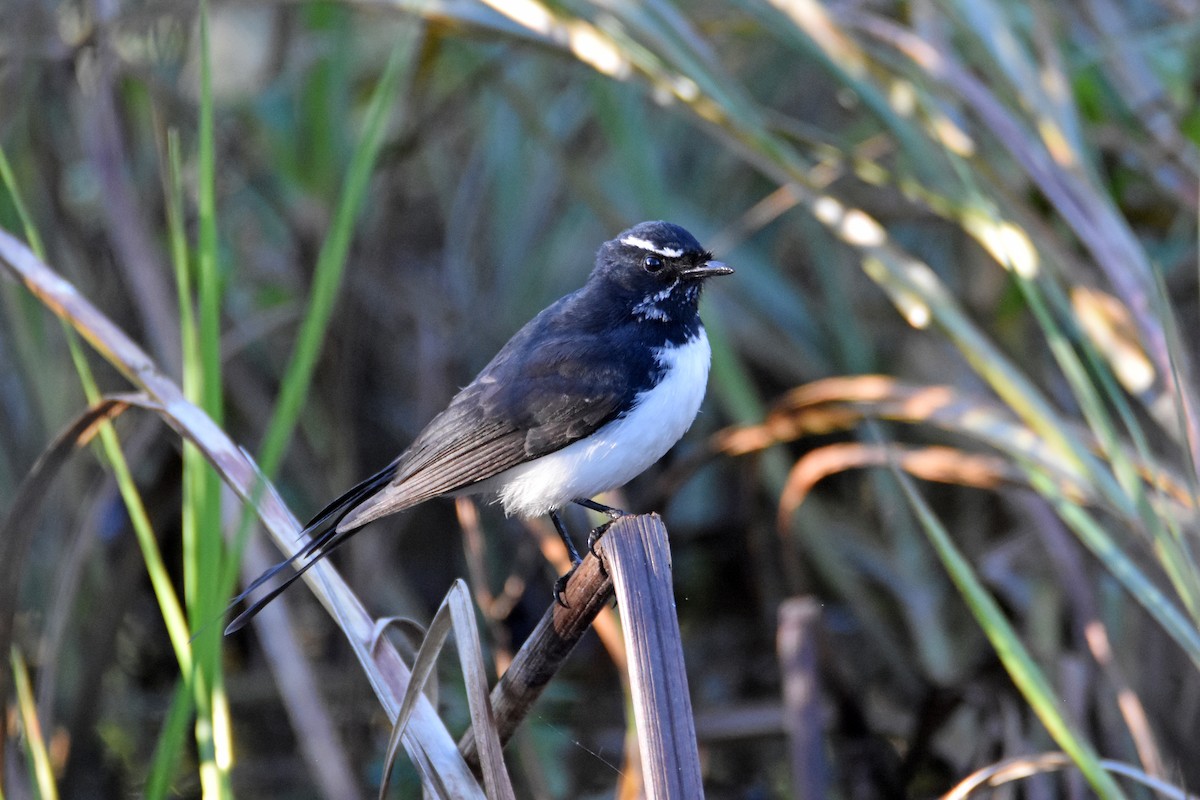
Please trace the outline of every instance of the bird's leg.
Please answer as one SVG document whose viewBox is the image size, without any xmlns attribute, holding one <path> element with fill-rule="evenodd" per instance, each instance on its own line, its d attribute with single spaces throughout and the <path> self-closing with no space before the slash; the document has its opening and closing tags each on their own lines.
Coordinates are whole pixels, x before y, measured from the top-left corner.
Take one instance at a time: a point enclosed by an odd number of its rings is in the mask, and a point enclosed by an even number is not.
<svg viewBox="0 0 1200 800">
<path fill-rule="evenodd" d="M 569 606 L 563 599 L 562 595 L 571 576 L 582 561 L 570 537 L 562 520 L 556 510 L 551 510 L 550 516 L 556 530 L 567 549 L 572 563 L 570 570 L 556 580 L 553 589 L 553 596 L 556 602 L 565 608 Z"/>
<path fill-rule="evenodd" d="M 562 540 L 569 554 L 573 567 L 577 567 L 582 560 L 567 531 L 564 523 L 556 510 L 551 510 L 550 515 L 551 519 L 558 534 Z"/>
<path fill-rule="evenodd" d="M 557 532 L 564 543 L 571 558 L 573 568 L 556 580 L 553 591 L 554 600 L 565 608 L 567 604 L 562 597 L 570 577 L 582 561 L 557 510 L 551 510 L 550 516 Z M 586 498 L 577 498 L 571 502 L 609 516 L 609 521 L 590 531 L 588 539 L 588 551 L 597 557 L 594 546 L 612 522 L 627 514 L 625 511 L 608 506 Z"/>
<path fill-rule="evenodd" d="M 595 550 L 595 545 L 614 521 L 628 514 L 625 511 L 608 506 L 586 498 L 577 498 L 572 502 L 585 508 L 602 513 L 609 517 L 609 521 L 591 530 L 588 537 L 587 546 L 589 552 L 599 557 Z"/>
</svg>

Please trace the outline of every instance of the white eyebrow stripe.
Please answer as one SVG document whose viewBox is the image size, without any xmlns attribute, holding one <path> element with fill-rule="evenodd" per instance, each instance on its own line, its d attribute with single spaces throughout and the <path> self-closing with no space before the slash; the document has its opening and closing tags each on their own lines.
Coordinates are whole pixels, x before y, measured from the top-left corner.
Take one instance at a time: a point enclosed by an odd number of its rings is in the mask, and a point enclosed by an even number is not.
<svg viewBox="0 0 1200 800">
<path fill-rule="evenodd" d="M 678 258 L 683 254 L 683 250 L 673 248 L 659 247 L 648 240 L 633 236 L 626 236 L 619 241 L 623 244 L 652 252 L 667 258 Z"/>
</svg>

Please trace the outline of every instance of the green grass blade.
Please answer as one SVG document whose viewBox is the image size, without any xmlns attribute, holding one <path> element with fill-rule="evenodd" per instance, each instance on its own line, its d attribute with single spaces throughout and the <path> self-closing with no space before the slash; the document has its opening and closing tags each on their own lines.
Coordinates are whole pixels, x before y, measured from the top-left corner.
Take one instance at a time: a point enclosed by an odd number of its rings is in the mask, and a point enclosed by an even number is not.
<svg viewBox="0 0 1200 800">
<path fill-rule="evenodd" d="M 190 618 L 195 631 L 196 672 L 190 676 L 196 708 L 195 734 L 202 791 L 206 798 L 232 797 L 229 772 L 232 761 L 232 736 L 227 724 L 220 722 L 229 718 L 223 687 L 221 656 L 222 639 L 218 626 L 206 625 L 224 605 L 221 579 L 224 544 L 221 534 L 221 482 L 215 471 L 197 448 L 184 444 L 183 541 L 185 590 Z M 195 352 L 185 354 L 185 391 L 219 426 L 223 420 L 221 341 L 222 278 L 220 270 L 215 164 L 215 119 L 212 86 L 211 52 L 208 0 L 201 0 L 199 15 L 200 86 L 198 132 L 198 232 L 196 289 L 198 308 Z"/>
<path fill-rule="evenodd" d="M 6 311 L 14 319 L 23 318 L 23 327 L 32 335 L 15 337 L 14 342 L 21 367 L 21 372 L 27 379 L 44 429 L 52 429 L 51 411 L 55 406 L 51 399 L 57 393 L 48 386 L 43 375 L 42 367 L 48 354 L 42 309 L 33 298 L 24 293 L 5 293 Z M 0 145 L 0 179 L 8 193 L 26 239 L 34 253 L 45 261 L 45 252 L 43 243 L 18 187 L 16 178 L 4 148 Z"/>
<path fill-rule="evenodd" d="M 215 194 L 216 190 L 214 113 L 211 80 L 208 2 L 203 0 L 200 6 L 200 77 L 198 171 L 198 217 L 199 229 L 197 281 L 199 306 L 200 350 L 203 380 L 200 389 L 201 407 L 220 425 L 223 420 L 223 407 L 221 389 L 221 360 L 220 351 L 222 282 L 219 267 L 219 246 Z"/>
<path fill-rule="evenodd" d="M 192 654 L 185 617 L 160 551 L 143 501 L 124 456 L 115 428 L 107 421 L 101 425 L 99 436 L 103 458 L 113 473 L 146 565 L 148 574 L 178 662 L 184 674 L 191 673 Z M 88 402 L 97 403 L 101 394 L 74 330 L 64 321 L 62 327 L 72 360 Z M 35 255 L 44 262 L 45 254 L 41 247 L 41 239 L 30 217 L 24 216 L 26 236 Z M 0 170 L 0 175 L 16 206 L 22 207 L 21 194 L 10 170 Z"/>
<path fill-rule="evenodd" d="M 192 295 L 188 278 L 188 244 L 184 225 L 183 170 L 179 137 L 177 131 L 172 130 L 167 132 L 166 163 L 162 168 L 166 206 L 167 236 L 176 281 L 181 333 L 181 341 L 185 374 L 193 372 L 198 361 L 198 345 Z M 195 707 L 191 681 L 186 678 L 177 688 L 157 742 L 143 794 L 151 799 L 167 797 L 183 753 L 188 725 Z M 183 526 L 195 526 L 195 514 L 184 513 Z M 185 535 L 194 536 L 194 529 Z M 184 445 L 189 450 L 195 450 L 188 444 Z"/>
<path fill-rule="evenodd" d="M 1074 309 L 1048 272 L 1052 265 L 1039 256 L 1025 231 L 1005 221 L 980 189 L 975 175 L 963 160 L 955 157 L 952 162 L 965 187 L 972 210 L 963 214 L 964 225 L 1011 275 L 1039 326 L 1099 446 L 1105 463 L 1111 467 L 1111 482 L 1106 471 L 1096 489 L 1106 501 L 1122 511 L 1129 525 L 1147 535 L 1162 567 L 1194 622 L 1200 619 L 1200 575 L 1190 545 L 1182 537 L 1175 521 L 1158 517 L 1137 466 L 1128 453 L 1113 416 L 1114 412 L 1143 464 L 1155 463 L 1142 428 L 1107 364 L 1089 338 L 1083 334 Z M 1165 303 L 1158 314 L 1170 326 L 1174 318 Z M 1186 405 L 1181 398 L 1175 406 L 1182 412 Z M 1180 430 L 1187 430 L 1181 419 Z M 1016 240 L 1025 244 L 1014 247 Z"/>
<path fill-rule="evenodd" d="M 936 552 L 1015 684 L 1052 737 L 1072 759 L 1101 798 L 1123 798 L 1124 794 L 1102 766 L 1098 756 L 1091 746 L 1059 711 L 1063 704 L 1025 647 L 998 605 L 979 580 L 970 564 L 954 544 L 950 536 L 906 475 L 900 469 L 892 469 Z"/>
<path fill-rule="evenodd" d="M 1114 501 L 1127 518 L 1138 513 L 1114 477 L 1066 426 L 1040 391 L 977 329 L 927 266 L 898 256 L 888 248 L 881 248 L 882 258 L 869 260 L 867 270 L 895 299 L 902 311 L 906 304 L 919 303 L 923 313 L 930 315 L 996 393 L 1044 440 L 1057 451 L 1069 468 L 1092 483 L 1098 495 Z M 1085 512 L 1061 496 L 1050 477 L 1030 469 L 1030 480 L 1053 502 L 1063 518 L 1114 575 L 1181 646 L 1193 662 L 1200 666 L 1200 633 L 1154 585 L 1102 527 L 1095 524 Z"/>
<path fill-rule="evenodd" d="M 1129 509 L 1128 521 L 1131 526 L 1140 525 L 1152 542 L 1160 563 L 1194 622 L 1200 619 L 1200 579 L 1186 544 L 1175 539 L 1154 511 L 1137 468 L 1125 453 L 1113 420 L 1100 395 L 1101 388 L 1087 372 L 1084 364 L 1068 341 L 1067 334 L 1052 316 L 1035 284 L 1023 278 L 1018 278 L 1018 284 L 1049 341 L 1053 353 L 1091 429 L 1102 447 L 1105 459 L 1112 467 L 1116 481 L 1123 491 L 1119 503 L 1110 495 L 1106 499 Z"/>
<path fill-rule="evenodd" d="M 1129 526 L 1146 534 L 1161 566 L 1192 619 L 1194 625 L 1183 624 L 1169 604 L 1094 520 L 1077 533 L 1106 563 L 1147 609 L 1165 609 L 1162 614 L 1153 613 L 1194 660 L 1199 638 L 1192 629 L 1200 614 L 1200 577 L 1189 544 L 1178 535 L 1178 526 L 1157 516 L 1138 468 L 1128 453 L 1108 405 L 1116 411 L 1144 464 L 1155 463 L 1142 430 L 1109 370 L 1087 338 L 1070 332 L 1078 328 L 1071 305 L 1057 294 L 1057 287 L 1037 260 L 1023 266 L 1003 242 L 1011 242 L 1019 229 L 1004 222 L 977 188 L 964 162 L 955 161 L 976 210 L 965 215 L 966 226 L 1001 265 L 1008 269 L 1048 343 L 1051 352 L 1101 450 L 1102 460 L 1089 460 L 1095 493 L 1121 512 Z M 1076 519 L 1079 511 L 1060 497 L 1053 500 Z M 1078 340 L 1082 355 L 1072 340 Z M 1163 319 L 1172 319 L 1168 310 Z"/>
<path fill-rule="evenodd" d="M 45 252 L 43 243 L 24 202 L 21 193 L 17 191 L 16 179 L 4 149 L 0 146 L 0 177 L 8 191 L 30 247 L 39 258 L 45 260 Z"/>
<path fill-rule="evenodd" d="M 50 759 L 45 740 L 42 733 L 26 663 L 17 647 L 13 646 L 10 655 L 10 661 L 13 672 L 21 724 L 24 735 L 24 741 L 32 782 L 41 800 L 55 800 L 58 795 Z"/>
<path fill-rule="evenodd" d="M 180 683 L 175 691 L 154 752 L 143 793 L 145 800 L 159 800 L 170 795 L 174 777 L 179 765 L 193 708 L 192 693 L 187 683 Z"/>
<path fill-rule="evenodd" d="M 193 352 L 185 353 L 184 389 L 189 399 L 196 403 L 219 425 L 223 417 L 220 351 L 221 321 L 221 277 L 219 273 L 217 220 L 215 202 L 215 147 L 207 2 L 202 2 L 200 8 L 200 81 L 198 171 L 198 226 L 197 269 L 195 277 L 199 309 L 196 332 L 189 334 L 197 346 Z M 216 587 L 206 577 L 219 575 L 221 549 L 220 524 L 220 485 L 217 476 L 194 450 L 185 450 L 185 491 L 184 512 L 185 592 L 193 625 L 198 628 L 215 612 Z M 180 289 L 181 299 L 187 300 L 187 289 Z"/>
<path fill-rule="evenodd" d="M 319 253 L 308 305 L 261 448 L 260 461 L 263 474 L 270 479 L 277 471 L 303 408 L 341 285 L 354 228 L 366 196 L 371 176 L 397 103 L 407 93 L 401 88 L 411 74 L 420 36 L 420 27 L 407 25 L 402 28 L 368 104 L 363 133 L 353 152 L 329 232 Z M 220 584 L 226 595 L 231 590 L 252 515 L 247 508 L 229 561 L 231 568 Z"/>
<path fill-rule="evenodd" d="M 309 390 L 315 365 L 324 343 L 330 317 L 339 294 L 355 226 L 366 196 L 371 176 L 381 148 L 389 121 L 397 104 L 406 93 L 402 89 L 402 80 L 411 75 L 420 29 L 407 24 L 399 30 L 396 43 L 369 101 L 362 137 L 355 148 L 344 180 L 331 227 L 318 256 L 308 305 L 271 419 L 264 437 L 260 455 L 260 465 L 268 478 L 275 474 L 302 409 Z"/>
<path fill-rule="evenodd" d="M 1107 531 L 1084 509 L 1063 496 L 1050 479 L 1031 471 L 1030 478 L 1035 488 L 1053 504 L 1058 515 L 1109 571 L 1176 642 L 1196 667 L 1200 670 L 1200 632 L 1190 621 L 1157 587 L 1121 548 Z"/>
</svg>

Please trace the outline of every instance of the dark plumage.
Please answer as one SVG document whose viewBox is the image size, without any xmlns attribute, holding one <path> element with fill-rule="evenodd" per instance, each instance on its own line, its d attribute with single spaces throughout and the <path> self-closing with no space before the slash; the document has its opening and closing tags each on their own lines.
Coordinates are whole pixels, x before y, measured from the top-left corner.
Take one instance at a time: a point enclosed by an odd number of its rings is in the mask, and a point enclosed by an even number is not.
<svg viewBox="0 0 1200 800">
<path fill-rule="evenodd" d="M 584 286 L 549 306 L 518 331 L 469 385 L 460 391 L 394 462 L 326 506 L 304 529 L 311 539 L 298 554 L 258 577 L 234 602 L 239 602 L 286 567 L 299 564 L 295 573 L 235 619 L 226 632 L 237 630 L 263 606 L 366 523 L 441 495 L 498 492 L 507 512 L 526 516 L 554 512 L 563 505 L 619 486 L 659 458 L 686 429 L 697 411 L 708 369 L 708 346 L 697 311 L 702 279 L 733 271 L 713 259 L 686 230 L 666 222 L 647 222 L 627 230 L 598 249 L 595 268 Z M 679 396 L 681 402 L 648 406 L 645 400 L 659 387 Z M 652 427 L 649 437 L 618 423 L 642 409 L 637 425 Z M 593 453 L 569 447 L 595 436 L 605 447 Z M 665 380 L 677 362 L 677 353 L 688 354 L 677 382 Z M 559 463 L 543 459 L 561 453 Z"/>
</svg>

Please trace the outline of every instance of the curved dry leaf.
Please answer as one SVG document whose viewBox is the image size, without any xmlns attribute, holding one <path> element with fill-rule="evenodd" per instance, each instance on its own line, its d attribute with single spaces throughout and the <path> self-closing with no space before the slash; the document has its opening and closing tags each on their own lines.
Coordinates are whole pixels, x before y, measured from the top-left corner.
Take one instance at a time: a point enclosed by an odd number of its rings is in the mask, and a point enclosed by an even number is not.
<svg viewBox="0 0 1200 800">
<path fill-rule="evenodd" d="M 770 414 L 764 424 L 726 429 L 715 434 L 711 448 L 725 455 L 736 456 L 746 455 L 782 443 L 795 440 L 804 436 L 821 435 L 852 429 L 866 417 L 862 412 L 852 408 L 827 407 L 823 408 L 806 408 L 801 413 L 785 414 Z"/>
<path fill-rule="evenodd" d="M 864 420 L 873 419 L 932 426 L 986 445 L 1003 454 L 1013 468 L 1045 471 L 1054 479 L 1074 487 L 1075 496 L 1089 495 L 1092 502 L 1104 502 L 1084 477 L 1000 403 L 984 398 L 966 396 L 949 386 L 910 384 L 887 376 L 867 375 L 823 379 L 792 389 L 769 413 L 762 424 L 726 429 L 715 434 L 709 445 L 717 452 L 728 455 L 743 455 L 803 437 L 852 429 Z M 1183 509 L 1193 504 L 1186 482 L 1157 465 L 1149 465 L 1131 453 L 1127 455 L 1147 485 Z M 1091 435 L 1080 426 L 1072 428 L 1073 435 L 1088 443 L 1093 452 L 1101 452 Z"/>
<path fill-rule="evenodd" d="M 380 800 L 386 798 L 399 743 L 424 685 L 430 676 L 449 632 L 453 630 L 465 683 L 474 734 L 488 797 L 509 800 L 515 797 L 503 759 L 498 730 L 488 690 L 485 664 L 474 612 L 466 584 L 462 579 L 456 579 L 431 622 L 414 661 L 412 676 L 386 748 L 384 768 L 379 793 Z"/>
<path fill-rule="evenodd" d="M 1064 752 L 1047 752 L 1038 754 L 1008 758 L 974 772 L 941 797 L 940 800 L 964 800 L 979 789 L 993 789 L 1004 784 L 1041 774 L 1061 771 L 1073 767 L 1074 763 Z M 1099 764 L 1109 772 L 1127 777 L 1149 787 L 1163 797 L 1173 800 L 1200 800 L 1198 796 L 1150 775 L 1138 768 L 1123 762 L 1103 758 Z"/>
<path fill-rule="evenodd" d="M 1025 485 L 1021 472 L 1001 456 L 968 453 L 955 448 L 937 446 L 910 448 L 899 445 L 840 443 L 817 448 L 798 460 L 788 474 L 779 502 L 777 522 L 780 533 L 786 533 L 789 520 L 819 481 L 834 474 L 852 469 L 877 466 L 895 466 L 918 478 L 926 480 L 992 490 L 1003 485 Z"/>
<path fill-rule="evenodd" d="M 116 418 L 131 405 L 131 397 L 116 396 L 105 398 L 85 411 L 62 430 L 38 458 L 23 479 L 0 530 L 0 652 L 8 652 L 10 647 L 22 566 L 37 528 L 31 522 L 44 499 L 55 476 L 73 453 L 91 441 L 102 423 Z M 0 668 L 0 698 L 7 696 L 7 671 Z"/>
</svg>

